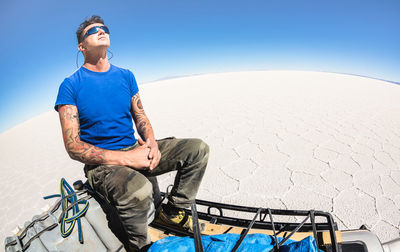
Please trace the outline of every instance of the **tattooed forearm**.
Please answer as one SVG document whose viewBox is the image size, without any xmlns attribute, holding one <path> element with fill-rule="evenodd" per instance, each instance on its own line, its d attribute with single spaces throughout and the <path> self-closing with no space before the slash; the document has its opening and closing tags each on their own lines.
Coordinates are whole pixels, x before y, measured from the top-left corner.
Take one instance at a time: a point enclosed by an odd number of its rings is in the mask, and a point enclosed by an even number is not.
<svg viewBox="0 0 400 252">
<path fill-rule="evenodd" d="M 76 107 L 71 105 L 64 105 L 59 108 L 60 118 L 62 127 L 64 142 L 67 151 L 71 158 L 78 161 L 88 164 L 100 164 L 104 163 L 105 154 L 106 150 L 96 147 L 90 144 L 84 142 L 80 140 L 79 121 L 79 116 Z"/>
<path fill-rule="evenodd" d="M 71 132 L 73 132 L 72 131 L 68 129 L 65 133 L 67 139 L 66 146 L 68 153 L 72 159 L 88 164 L 101 164 L 104 162 L 105 150 L 86 143 L 81 141 L 79 136 L 73 136 Z"/>
<path fill-rule="evenodd" d="M 131 106 L 131 111 L 138 133 L 141 137 L 143 139 L 153 138 L 154 140 L 154 135 L 152 127 L 144 111 L 139 94 L 136 94 L 136 95 L 132 97 Z"/>
<path fill-rule="evenodd" d="M 138 133 L 140 134 L 143 139 L 146 139 L 147 131 L 148 130 L 147 126 L 147 122 L 143 120 L 141 121 L 136 124 L 137 126 Z M 151 125 L 150 126 L 151 128 Z"/>
</svg>

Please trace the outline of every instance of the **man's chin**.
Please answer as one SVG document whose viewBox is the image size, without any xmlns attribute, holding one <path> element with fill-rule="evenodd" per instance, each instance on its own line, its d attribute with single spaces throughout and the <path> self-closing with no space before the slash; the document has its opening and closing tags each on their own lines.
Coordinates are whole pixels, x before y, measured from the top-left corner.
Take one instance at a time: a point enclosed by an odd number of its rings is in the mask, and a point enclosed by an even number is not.
<svg viewBox="0 0 400 252">
<path fill-rule="evenodd" d="M 101 49 L 100 48 L 104 50 L 104 49 L 107 50 L 109 48 L 110 44 L 108 43 L 100 43 L 97 45 L 97 48 Z"/>
</svg>

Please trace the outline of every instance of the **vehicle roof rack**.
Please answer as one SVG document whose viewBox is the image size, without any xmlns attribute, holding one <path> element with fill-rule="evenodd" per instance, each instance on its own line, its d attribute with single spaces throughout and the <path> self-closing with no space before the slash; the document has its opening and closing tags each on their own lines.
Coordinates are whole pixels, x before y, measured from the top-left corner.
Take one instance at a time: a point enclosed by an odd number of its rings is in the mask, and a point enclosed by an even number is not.
<svg viewBox="0 0 400 252">
<path fill-rule="evenodd" d="M 205 220 L 213 224 L 222 224 L 244 228 L 241 234 L 240 238 L 232 251 L 236 251 L 248 233 L 252 229 L 257 229 L 272 230 L 275 243 L 274 250 L 279 252 L 279 248 L 291 237 L 297 232 L 311 232 L 317 244 L 318 248 L 335 252 L 339 251 L 336 233 L 338 229 L 331 214 L 327 212 L 311 210 L 291 210 L 251 207 L 220 203 L 196 199 L 194 207 L 192 206 L 192 215 L 198 216 L 198 219 Z M 251 213 L 255 214 L 253 218 L 249 219 L 227 216 L 225 213 L 229 211 Z M 277 216 L 284 216 L 303 217 L 301 222 L 275 222 L 274 219 Z M 329 231 L 330 241 L 330 248 L 325 248 L 323 244 L 319 242 L 320 237 L 318 233 Z M 178 235 L 188 235 L 188 233 L 171 230 L 165 230 Z M 197 211 L 196 205 L 206 209 L 206 212 Z M 278 242 L 277 236 L 284 233 L 282 241 Z M 163 199 L 167 198 L 168 193 L 160 192 Z M 194 237 L 197 243 L 201 242 L 200 235 Z M 316 217 L 319 217 L 316 222 Z M 218 212 L 216 214 L 211 212 Z M 269 217 L 267 221 L 267 216 Z"/>
</svg>

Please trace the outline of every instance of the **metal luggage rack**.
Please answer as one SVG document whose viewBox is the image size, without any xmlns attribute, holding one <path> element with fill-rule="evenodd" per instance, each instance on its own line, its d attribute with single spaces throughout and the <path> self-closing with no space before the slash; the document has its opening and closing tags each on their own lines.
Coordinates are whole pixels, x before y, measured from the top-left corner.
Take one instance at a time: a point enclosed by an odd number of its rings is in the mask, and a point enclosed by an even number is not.
<svg viewBox="0 0 400 252">
<path fill-rule="evenodd" d="M 193 204 L 191 213 L 194 221 L 194 226 L 198 226 L 197 219 L 205 220 L 213 224 L 222 224 L 244 228 L 241 234 L 238 242 L 232 251 L 236 251 L 245 237 L 252 228 L 258 229 L 271 230 L 273 233 L 273 238 L 275 242 L 273 251 L 279 251 L 279 248 L 291 237 L 297 232 L 312 232 L 314 238 L 319 249 L 326 251 L 340 252 L 336 236 L 337 226 L 331 214 L 326 212 L 312 210 L 308 211 L 302 210 L 289 210 L 251 207 L 226 204 L 196 199 L 195 204 Z M 238 212 L 251 213 L 255 214 L 252 220 L 248 219 L 232 217 L 226 216 L 225 211 L 234 211 Z M 304 218 L 300 223 L 294 222 L 274 222 L 274 216 L 290 216 L 294 217 L 299 216 Z M 196 244 L 196 251 L 203 251 L 202 249 L 199 229 L 195 228 L 193 236 Z M 329 231 L 330 241 L 330 246 L 326 246 L 322 243 L 318 242 L 322 240 L 321 233 Z M 206 212 L 197 211 L 196 205 L 206 207 Z M 161 192 L 162 202 L 169 194 Z M 284 232 L 283 238 L 279 243 L 277 236 Z M 315 217 L 321 217 L 326 220 L 316 222 Z M 179 235 L 189 235 L 186 233 L 181 233 L 170 230 L 168 230 Z M 215 210 L 219 214 L 214 214 Z M 267 221 L 267 215 L 269 220 Z"/>
</svg>

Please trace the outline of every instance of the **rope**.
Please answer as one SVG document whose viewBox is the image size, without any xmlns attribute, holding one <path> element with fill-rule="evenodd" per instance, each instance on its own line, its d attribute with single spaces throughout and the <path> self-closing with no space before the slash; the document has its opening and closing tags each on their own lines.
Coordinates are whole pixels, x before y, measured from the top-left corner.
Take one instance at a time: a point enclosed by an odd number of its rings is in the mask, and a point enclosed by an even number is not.
<svg viewBox="0 0 400 252">
<path fill-rule="evenodd" d="M 60 227 L 62 237 L 65 238 L 69 236 L 73 230 L 76 222 L 78 226 L 78 233 L 80 244 L 84 242 L 82 233 L 81 222 L 80 218 L 85 214 L 89 206 L 89 202 L 86 199 L 88 198 L 82 198 L 78 200 L 76 193 L 66 181 L 63 177 L 60 183 L 60 190 L 61 194 L 57 194 L 44 197 L 44 199 L 47 199 L 55 197 L 61 197 L 62 212 L 59 220 L 61 224 Z M 84 204 L 83 208 L 80 211 L 79 204 Z M 73 215 L 69 217 L 71 207 L 73 211 Z"/>
</svg>

